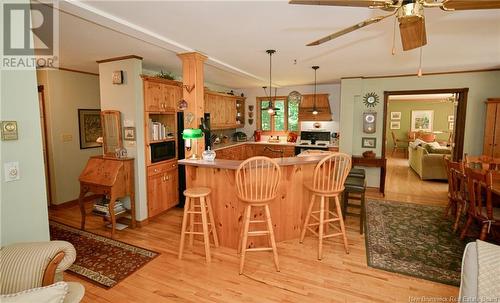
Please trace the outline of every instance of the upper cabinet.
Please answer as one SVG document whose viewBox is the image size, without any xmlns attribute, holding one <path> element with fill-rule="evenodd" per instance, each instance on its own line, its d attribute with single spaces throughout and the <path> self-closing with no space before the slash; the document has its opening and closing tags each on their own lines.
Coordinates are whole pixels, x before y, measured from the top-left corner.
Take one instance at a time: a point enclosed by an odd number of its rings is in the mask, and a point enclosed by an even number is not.
<svg viewBox="0 0 500 303">
<path fill-rule="evenodd" d="M 154 77 L 142 76 L 144 85 L 145 111 L 150 112 L 175 112 L 177 107 L 178 102 L 182 99 L 182 83 L 177 81 L 168 80 Z"/>
<path fill-rule="evenodd" d="M 301 103 L 300 102 L 299 119 L 302 121 L 332 121 L 332 115 L 329 102 L 329 94 L 316 94 L 316 107 L 318 114 L 313 116 L 312 112 L 314 107 L 314 98 L 315 98 L 314 94 L 304 94 Z"/>
<path fill-rule="evenodd" d="M 218 129 L 230 129 L 239 128 L 244 126 L 244 116 L 245 98 L 221 93 L 213 92 L 207 90 L 204 97 L 205 105 L 205 112 L 210 113 L 210 117 L 211 129 L 217 130 Z"/>
<path fill-rule="evenodd" d="M 484 155 L 496 158 L 500 158 L 500 98 L 490 98 L 486 103 L 486 121 L 485 125 L 484 138 L 483 153 Z"/>
</svg>

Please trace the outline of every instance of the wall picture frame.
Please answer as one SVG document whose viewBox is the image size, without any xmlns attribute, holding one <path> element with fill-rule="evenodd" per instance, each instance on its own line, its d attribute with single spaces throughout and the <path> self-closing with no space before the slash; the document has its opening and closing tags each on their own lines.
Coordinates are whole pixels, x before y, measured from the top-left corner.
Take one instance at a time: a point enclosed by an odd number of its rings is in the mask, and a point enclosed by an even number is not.
<svg viewBox="0 0 500 303">
<path fill-rule="evenodd" d="M 376 138 L 370 137 L 362 137 L 362 148 L 376 148 Z"/>
<path fill-rule="evenodd" d="M 79 136 L 80 145 L 80 149 L 94 148 L 101 147 L 100 143 L 96 142 L 99 137 L 102 137 L 101 112 L 101 109 L 78 109 Z"/>
<path fill-rule="evenodd" d="M 403 113 L 399 112 L 391 112 L 390 115 L 390 119 L 393 120 L 401 120 L 401 114 Z"/>
<path fill-rule="evenodd" d="M 412 110 L 411 113 L 411 131 L 417 131 L 432 132 L 433 130 L 433 121 L 434 111 L 432 110 Z"/>
<path fill-rule="evenodd" d="M 393 129 L 401 129 L 401 122 L 399 121 L 390 121 L 390 127 L 391 131 Z"/>
<path fill-rule="evenodd" d="M 134 127 L 124 127 L 124 133 L 123 140 L 126 141 L 136 141 L 136 128 Z"/>
<path fill-rule="evenodd" d="M 454 122 L 454 116 L 453 115 L 449 115 L 447 118 L 447 121 L 450 122 Z"/>
</svg>

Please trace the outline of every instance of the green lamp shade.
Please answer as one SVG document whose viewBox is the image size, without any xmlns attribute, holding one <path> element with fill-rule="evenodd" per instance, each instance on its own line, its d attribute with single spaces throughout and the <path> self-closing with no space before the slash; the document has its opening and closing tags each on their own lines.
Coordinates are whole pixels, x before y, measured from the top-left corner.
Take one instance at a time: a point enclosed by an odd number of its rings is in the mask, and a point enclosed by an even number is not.
<svg viewBox="0 0 500 303">
<path fill-rule="evenodd" d="M 184 140 L 189 139 L 196 139 L 204 137 L 201 129 L 197 129 L 187 128 L 189 129 L 184 129 L 182 136 Z"/>
</svg>

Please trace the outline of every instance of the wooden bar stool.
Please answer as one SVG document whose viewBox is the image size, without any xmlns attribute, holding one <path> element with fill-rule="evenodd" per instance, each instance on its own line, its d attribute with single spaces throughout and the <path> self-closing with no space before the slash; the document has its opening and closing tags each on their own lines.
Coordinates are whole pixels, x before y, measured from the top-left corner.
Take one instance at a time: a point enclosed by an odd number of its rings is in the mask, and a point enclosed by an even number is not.
<svg viewBox="0 0 500 303">
<path fill-rule="evenodd" d="M 240 238 L 240 243 L 237 252 L 241 252 L 239 274 L 243 273 L 246 252 L 251 251 L 272 251 L 276 270 L 279 271 L 279 264 L 277 250 L 269 207 L 269 203 L 276 199 L 278 186 L 281 178 L 281 170 L 278 164 L 273 160 L 267 157 L 252 157 L 241 163 L 236 172 L 237 197 L 246 205 Z M 247 248 L 248 236 L 269 236 L 270 247 Z M 252 208 L 259 207 L 264 208 L 265 214 L 265 220 L 251 220 Z M 267 230 L 255 230 L 249 231 L 250 224 L 261 224 L 266 222 Z"/>
<path fill-rule="evenodd" d="M 212 234 L 215 246 L 218 247 L 219 245 L 215 223 L 210 198 L 211 189 L 206 187 L 196 187 L 185 190 L 184 194 L 186 198 L 184 208 L 184 213 L 181 230 L 181 237 L 178 258 L 181 259 L 183 254 L 185 238 L 185 234 L 189 234 L 189 242 L 191 247 L 193 245 L 194 235 L 203 235 L 204 241 L 206 262 L 211 263 L 210 244 L 209 234 Z M 195 231 L 195 225 L 202 225 L 202 231 Z M 196 220 L 196 215 L 201 215 L 201 222 Z M 187 230 L 188 218 L 189 216 L 189 230 Z M 198 199 L 199 204 L 195 204 Z"/>
<path fill-rule="evenodd" d="M 304 239 L 307 229 L 319 237 L 318 254 L 318 259 L 322 260 L 323 239 L 338 236 L 342 236 L 346 253 L 349 253 L 348 244 L 339 198 L 344 189 L 344 183 L 351 167 L 351 156 L 341 153 L 336 153 L 326 157 L 318 163 L 314 170 L 312 182 L 303 184 L 312 192 L 311 199 L 301 234 L 300 243 L 302 243 Z M 336 212 L 330 211 L 329 204 L 329 198 L 334 198 Z M 312 211 L 316 201 L 316 197 L 320 197 L 319 211 Z M 337 233 L 325 234 L 325 223 L 327 232 L 330 225 Z M 309 223 L 311 217 L 318 222 Z M 339 222 L 340 228 L 332 223 Z M 311 227 L 318 226 L 318 232 Z"/>
</svg>

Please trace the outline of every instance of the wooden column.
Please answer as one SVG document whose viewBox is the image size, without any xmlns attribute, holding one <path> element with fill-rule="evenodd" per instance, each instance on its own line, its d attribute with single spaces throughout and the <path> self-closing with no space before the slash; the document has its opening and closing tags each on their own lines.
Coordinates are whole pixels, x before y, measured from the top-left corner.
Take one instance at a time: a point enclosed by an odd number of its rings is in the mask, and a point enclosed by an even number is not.
<svg viewBox="0 0 500 303">
<path fill-rule="evenodd" d="M 197 52 L 193 52 L 189 53 L 178 54 L 178 56 L 181 60 L 183 65 L 183 98 L 188 104 L 188 108 L 184 110 L 185 124 L 185 128 L 198 128 L 205 111 L 204 106 L 204 63 L 207 57 Z M 192 151 L 185 151 L 186 158 L 189 158 L 194 150 L 196 144 L 197 146 L 196 154 L 200 157 L 205 148 L 203 139 L 198 139 L 195 145 L 193 141 Z M 191 123 L 188 123 L 187 118 L 191 113 L 194 117 Z"/>
</svg>

